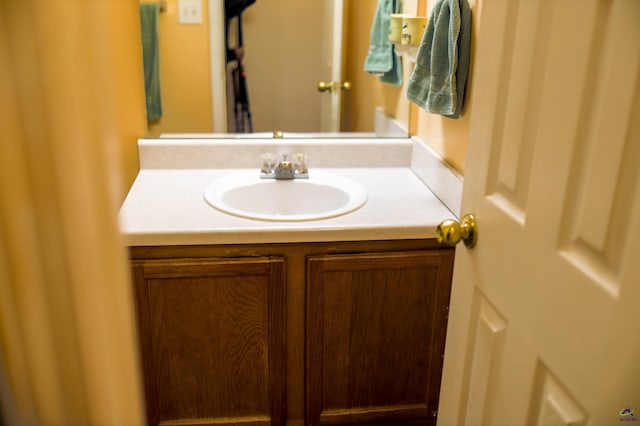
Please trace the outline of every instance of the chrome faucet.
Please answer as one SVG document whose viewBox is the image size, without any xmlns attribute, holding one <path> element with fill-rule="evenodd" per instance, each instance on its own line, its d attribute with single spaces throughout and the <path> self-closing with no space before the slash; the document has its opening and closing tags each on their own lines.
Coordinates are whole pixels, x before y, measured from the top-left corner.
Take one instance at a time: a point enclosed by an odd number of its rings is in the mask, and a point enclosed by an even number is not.
<svg viewBox="0 0 640 426">
<path fill-rule="evenodd" d="M 308 178 L 308 169 L 306 163 L 306 156 L 300 153 L 293 155 L 294 161 L 292 162 L 287 159 L 287 154 L 283 153 L 283 158 L 280 162 L 276 164 L 276 158 L 275 154 L 269 153 L 264 153 L 262 157 L 261 178 L 266 179 L 288 180 L 297 178 L 304 179 Z"/>
</svg>

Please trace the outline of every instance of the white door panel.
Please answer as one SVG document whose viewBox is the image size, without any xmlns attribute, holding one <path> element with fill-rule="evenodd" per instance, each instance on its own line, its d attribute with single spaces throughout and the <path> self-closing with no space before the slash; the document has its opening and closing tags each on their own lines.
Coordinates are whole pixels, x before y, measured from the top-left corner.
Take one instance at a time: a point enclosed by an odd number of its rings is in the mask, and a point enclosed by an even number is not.
<svg viewBox="0 0 640 426">
<path fill-rule="evenodd" d="M 477 248 L 458 248 L 457 254 L 438 424 L 618 424 L 622 408 L 633 408 L 640 422 L 640 281 L 635 270 L 640 262 L 640 24 L 640 2 L 627 0 L 605 1 L 483 0 L 476 56 L 471 130 L 462 213 L 475 213 L 480 230 Z"/>
</svg>

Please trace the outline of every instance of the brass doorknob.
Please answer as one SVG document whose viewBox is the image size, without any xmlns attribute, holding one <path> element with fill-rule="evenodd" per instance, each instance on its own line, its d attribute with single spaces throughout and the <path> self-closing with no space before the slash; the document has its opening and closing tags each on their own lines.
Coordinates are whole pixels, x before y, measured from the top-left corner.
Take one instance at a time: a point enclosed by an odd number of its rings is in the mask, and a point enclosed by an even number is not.
<svg viewBox="0 0 640 426">
<path fill-rule="evenodd" d="M 328 91 L 332 91 L 336 92 L 340 90 L 349 91 L 352 87 L 352 82 L 346 81 L 340 84 L 332 81 L 331 82 L 323 81 L 319 81 L 317 87 L 318 91 L 323 92 Z"/>
<path fill-rule="evenodd" d="M 448 246 L 455 246 L 461 239 L 467 248 L 472 248 L 476 245 L 478 234 L 476 221 L 474 215 L 468 214 L 462 218 L 462 223 L 455 220 L 446 220 L 442 222 L 437 226 L 436 233 L 438 242 Z"/>
<path fill-rule="evenodd" d="M 323 92 L 327 91 L 332 89 L 334 85 L 333 82 L 331 82 L 319 81 L 317 87 L 318 91 Z"/>
</svg>

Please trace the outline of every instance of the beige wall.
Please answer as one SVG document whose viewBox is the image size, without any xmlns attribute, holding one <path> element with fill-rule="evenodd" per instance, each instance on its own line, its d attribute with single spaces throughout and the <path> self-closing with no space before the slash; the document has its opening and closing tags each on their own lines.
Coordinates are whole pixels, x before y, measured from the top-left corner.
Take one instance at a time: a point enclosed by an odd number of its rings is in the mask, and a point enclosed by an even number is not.
<svg viewBox="0 0 640 426">
<path fill-rule="evenodd" d="M 144 82 L 138 73 L 142 72 L 141 55 L 141 46 L 130 42 L 140 36 L 138 6 L 129 0 L 117 0 L 106 2 L 100 2 L 101 12 L 109 24 L 100 29 L 94 28 L 95 33 L 101 31 L 100 46 L 95 50 L 108 59 L 108 65 L 100 69 L 101 74 L 99 78 L 103 85 L 103 90 L 111 95 L 102 97 L 106 100 L 112 98 L 112 102 L 105 105 L 104 117 L 112 120 L 104 125 L 105 135 L 108 139 L 107 147 L 114 150 L 113 157 L 121 158 L 121 163 L 112 169 L 113 183 L 117 205 L 121 204 L 138 174 L 139 166 L 137 139 L 146 135 L 146 110 L 144 102 Z"/>
<path fill-rule="evenodd" d="M 149 126 L 149 137 L 157 137 L 162 133 L 209 132 L 213 131 L 210 67 L 209 59 L 208 0 L 202 0 L 203 23 L 198 25 L 186 25 L 178 23 L 178 0 L 166 0 L 166 10 L 160 13 L 159 22 L 161 93 L 163 112 L 162 118 Z"/>
<path fill-rule="evenodd" d="M 474 82 L 472 77 L 475 47 L 479 26 L 480 11 L 482 0 L 469 0 L 472 10 L 472 46 L 470 74 L 467 82 L 464 112 L 458 119 L 450 119 L 434 114 L 427 113 L 414 105 L 412 109 L 411 127 L 412 133 L 418 136 L 437 152 L 443 156 L 445 160 L 461 173 L 464 174 L 469 130 L 469 123 L 472 112 L 469 107 L 471 103 L 471 94 Z M 429 14 L 435 2 L 434 0 L 421 0 L 421 8 L 426 6 Z"/>
<path fill-rule="evenodd" d="M 363 2 L 356 0 L 347 0 L 345 4 L 345 30 L 344 34 L 345 38 L 344 54 L 343 59 L 345 80 L 352 82 L 352 91 L 343 94 L 343 106 L 342 129 L 346 131 L 370 131 L 373 127 L 374 109 L 376 105 L 381 105 L 380 86 L 376 78 L 364 72 L 364 65 L 368 47 L 370 27 L 376 8 L 377 2 Z"/>
</svg>

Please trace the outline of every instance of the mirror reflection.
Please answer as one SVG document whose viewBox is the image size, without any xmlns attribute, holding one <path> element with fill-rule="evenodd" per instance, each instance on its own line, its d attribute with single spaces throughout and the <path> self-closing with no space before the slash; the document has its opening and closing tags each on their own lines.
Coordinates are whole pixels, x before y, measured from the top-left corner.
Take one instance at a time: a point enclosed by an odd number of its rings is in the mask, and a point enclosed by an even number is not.
<svg viewBox="0 0 640 426">
<path fill-rule="evenodd" d="M 275 2 L 257 0 L 241 14 L 242 32 L 242 63 L 247 91 L 247 108 L 251 116 L 251 129 L 255 133 L 244 137 L 272 135 L 274 131 L 283 131 L 286 137 L 305 136 L 356 136 L 407 136 L 410 106 L 404 94 L 404 86 L 397 87 L 380 83 L 377 77 L 367 74 L 363 68 L 370 41 L 371 27 L 377 4 L 373 1 L 343 0 L 306 1 L 282 0 Z M 240 127 L 236 122 L 233 76 L 237 61 L 227 61 L 223 0 L 200 0 L 201 23 L 180 23 L 182 0 L 168 0 L 159 18 L 160 70 L 162 90 L 163 116 L 149 125 L 149 137 L 213 137 L 213 133 L 220 134 L 249 131 L 247 121 Z M 318 91 L 318 83 L 336 81 L 331 74 L 332 34 L 340 34 L 338 46 L 342 47 L 339 83 L 350 82 L 350 90 L 339 90 L 340 110 L 337 127 L 327 127 L 326 111 L 330 109 L 332 90 Z M 237 20 L 233 18 L 228 31 L 230 48 L 239 46 Z M 334 31 L 336 18 L 331 13 L 332 4 L 340 5 L 342 31 Z M 404 11 L 415 12 L 417 1 L 404 3 Z M 411 65 L 405 58 L 404 75 L 408 78 Z M 226 110 L 222 113 L 215 105 L 223 105 Z M 211 90 L 221 85 L 225 90 Z"/>
</svg>

